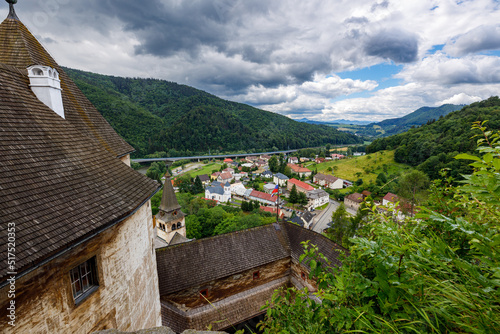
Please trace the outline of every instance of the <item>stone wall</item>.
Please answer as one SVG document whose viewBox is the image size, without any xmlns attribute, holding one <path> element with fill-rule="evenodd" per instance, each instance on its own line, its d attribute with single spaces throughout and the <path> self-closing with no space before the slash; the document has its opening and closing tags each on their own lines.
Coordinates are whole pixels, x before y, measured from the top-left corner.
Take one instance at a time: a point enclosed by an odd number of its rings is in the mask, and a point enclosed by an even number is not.
<svg viewBox="0 0 500 334">
<path fill-rule="evenodd" d="M 0 333 L 87 333 L 104 329 L 117 328 L 121 330 L 135 330 L 161 326 L 161 315 L 155 254 L 153 246 L 154 231 L 151 213 L 151 206 L 149 201 L 132 216 L 83 244 L 26 275 L 16 281 L 16 326 L 12 327 L 3 322 L 0 326 Z M 69 272 L 73 268 L 95 256 L 97 260 L 99 288 L 76 306 L 73 298 Z M 0 317 L 6 320 L 7 295 L 5 287 L 0 292 Z"/>
</svg>

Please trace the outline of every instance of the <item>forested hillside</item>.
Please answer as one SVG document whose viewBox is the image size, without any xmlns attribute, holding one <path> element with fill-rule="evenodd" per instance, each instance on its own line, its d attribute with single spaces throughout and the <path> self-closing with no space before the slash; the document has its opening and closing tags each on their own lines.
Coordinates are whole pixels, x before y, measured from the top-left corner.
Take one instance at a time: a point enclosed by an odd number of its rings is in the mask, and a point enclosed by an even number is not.
<svg viewBox="0 0 500 334">
<path fill-rule="evenodd" d="M 437 120 L 441 117 L 445 116 L 451 112 L 461 109 L 464 106 L 448 104 L 446 104 L 439 107 L 423 107 L 401 118 L 389 119 L 380 122 L 367 125 L 369 127 L 374 125 L 379 126 L 385 131 L 385 135 L 391 135 L 404 132 L 413 127 L 422 125 L 433 120 Z"/>
<path fill-rule="evenodd" d="M 283 116 L 262 110 L 243 104 L 227 101 L 191 87 L 157 79 L 137 79 L 108 76 L 70 69 L 64 69 L 68 74 L 118 133 L 137 150 L 135 156 L 143 156 L 157 152 L 165 152 L 170 156 L 179 156 L 210 152 L 247 151 L 253 150 L 260 151 L 290 149 L 319 146 L 329 143 L 334 144 L 362 143 L 362 139 L 354 135 L 338 131 L 328 126 L 300 123 Z"/>
<path fill-rule="evenodd" d="M 460 174 L 472 172 L 467 162 L 453 159 L 459 153 L 474 153 L 476 149 L 476 139 L 472 138 L 479 132 L 470 129 L 472 122 L 488 120 L 486 126 L 491 129 L 500 129 L 500 98 L 492 97 L 484 101 L 474 103 L 435 121 L 401 134 L 375 140 L 372 144 L 367 147 L 367 152 L 371 153 L 387 149 L 396 149 L 395 156 L 395 161 L 416 166 L 434 179 L 439 177 L 439 171 L 443 168 L 452 168 L 454 178 Z"/>
</svg>

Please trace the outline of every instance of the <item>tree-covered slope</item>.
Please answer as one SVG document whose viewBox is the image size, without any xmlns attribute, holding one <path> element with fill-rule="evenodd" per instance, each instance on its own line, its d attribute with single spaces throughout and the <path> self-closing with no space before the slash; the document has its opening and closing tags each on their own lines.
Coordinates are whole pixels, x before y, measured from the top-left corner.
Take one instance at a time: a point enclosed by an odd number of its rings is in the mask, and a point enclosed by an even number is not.
<svg viewBox="0 0 500 334">
<path fill-rule="evenodd" d="M 191 87 L 157 79 L 138 79 L 107 76 L 70 69 L 64 69 L 118 133 L 137 150 L 135 156 L 142 156 L 156 152 L 166 152 L 171 155 L 212 152 L 284 149 L 291 149 L 323 145 L 327 143 L 362 143 L 361 139 L 354 135 L 338 131 L 328 126 L 300 123 L 283 116 L 242 104 L 224 100 L 210 94 Z"/>
<path fill-rule="evenodd" d="M 446 104 L 439 107 L 423 107 L 401 118 L 389 119 L 373 124 L 367 125 L 377 125 L 384 129 L 386 135 L 390 135 L 404 132 L 415 126 L 419 126 L 425 124 L 430 121 L 439 119 L 441 117 L 445 116 L 451 112 L 461 109 L 464 106 L 448 104 Z"/>
<path fill-rule="evenodd" d="M 476 141 L 472 137 L 478 133 L 470 129 L 473 122 L 488 120 L 487 126 L 491 129 L 500 129 L 500 98 L 492 97 L 484 101 L 474 103 L 435 121 L 417 128 L 411 129 L 407 132 L 389 137 L 377 139 L 367 148 L 367 152 L 371 153 L 387 149 L 396 149 L 395 156 L 395 161 L 412 165 L 427 173 L 432 178 L 438 178 L 441 168 L 452 168 L 455 176 L 470 172 L 468 162 L 455 160 L 454 156 L 460 153 L 474 153 L 476 148 Z"/>
</svg>

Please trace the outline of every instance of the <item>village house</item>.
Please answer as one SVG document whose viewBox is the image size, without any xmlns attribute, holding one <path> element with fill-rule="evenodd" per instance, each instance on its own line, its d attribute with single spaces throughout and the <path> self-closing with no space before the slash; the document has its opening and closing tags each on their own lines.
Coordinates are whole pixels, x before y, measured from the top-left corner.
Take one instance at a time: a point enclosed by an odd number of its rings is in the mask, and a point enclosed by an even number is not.
<svg viewBox="0 0 500 334">
<path fill-rule="evenodd" d="M 345 157 L 345 155 L 339 154 L 332 154 L 331 156 L 333 160 L 335 160 L 344 159 Z"/>
<path fill-rule="evenodd" d="M 286 164 L 291 168 L 292 173 L 298 174 L 301 177 L 307 177 L 311 176 L 312 172 L 312 171 L 307 168 L 301 167 L 301 166 L 289 163 L 290 164 Z"/>
<path fill-rule="evenodd" d="M 276 173 L 273 178 L 273 182 L 276 184 L 279 184 L 280 187 L 282 187 L 286 186 L 287 182 L 289 179 L 287 176 L 281 173 Z"/>
<path fill-rule="evenodd" d="M 156 258 L 153 245 L 156 235 L 151 209 L 150 198 L 161 189 L 161 185 L 130 168 L 130 154 L 135 150 L 119 136 L 20 20 L 14 10 L 14 1 L 8 1 L 10 8 L 8 16 L 0 25 L 0 196 L 1 248 L 7 249 L 7 227 L 15 232 L 15 263 L 8 267 L 6 251 L 0 265 L 0 333 L 89 333 L 99 330 L 114 328 L 124 331 L 130 331 L 162 325 Z M 9 297 L 8 272 L 16 272 L 15 297 Z M 8 324 L 8 308 L 15 301 L 15 327 Z"/>
<path fill-rule="evenodd" d="M 221 172 L 226 173 L 231 173 L 229 174 L 233 175 L 235 171 L 233 168 L 229 168 L 229 167 L 225 169 Z"/>
<path fill-rule="evenodd" d="M 233 162 L 233 160 L 229 158 L 227 158 L 222 161 L 227 164 L 232 164 Z"/>
<path fill-rule="evenodd" d="M 362 194 L 357 193 L 353 193 L 344 198 L 344 203 L 346 207 L 352 209 L 356 211 L 358 210 L 361 204 L 364 200 L 364 198 Z"/>
<path fill-rule="evenodd" d="M 273 173 L 270 171 L 264 171 L 261 175 L 261 177 L 268 179 L 274 178 L 273 177 Z"/>
<path fill-rule="evenodd" d="M 211 174 L 211 180 L 217 180 L 222 173 L 220 172 L 213 172 L 215 173 Z"/>
<path fill-rule="evenodd" d="M 325 158 L 321 157 L 317 157 L 315 160 L 316 163 L 319 164 L 325 162 Z"/>
<path fill-rule="evenodd" d="M 241 182 L 236 182 L 238 183 L 231 184 L 230 188 L 231 194 L 242 197 L 244 196 L 247 189 Z"/>
<path fill-rule="evenodd" d="M 261 159 L 267 162 L 268 162 L 271 157 L 270 155 L 264 154 L 265 155 L 261 155 L 260 158 Z"/>
<path fill-rule="evenodd" d="M 251 200 L 255 200 L 261 203 L 268 205 L 276 205 L 276 203 L 278 196 L 273 196 L 269 194 L 255 190 L 252 190 L 248 197 Z"/>
<path fill-rule="evenodd" d="M 288 161 L 290 162 L 288 163 L 295 164 L 299 163 L 299 161 L 298 157 L 289 157 Z"/>
<path fill-rule="evenodd" d="M 225 183 L 226 182 L 230 182 L 235 179 L 234 178 L 233 175 L 229 172 L 223 172 L 217 177 L 217 181 Z"/>
<path fill-rule="evenodd" d="M 205 187 L 210 184 L 211 179 L 210 178 L 207 174 L 201 174 L 203 175 L 198 175 L 198 176 L 204 187 Z"/>
<path fill-rule="evenodd" d="M 400 201 L 399 200 L 398 196 L 390 192 L 386 194 L 383 199 L 382 205 L 386 206 L 390 203 L 395 204 Z"/>
<path fill-rule="evenodd" d="M 231 186 L 229 182 L 224 183 L 214 182 L 213 182 L 211 186 L 207 187 L 205 190 L 205 198 L 209 199 L 214 200 L 220 203 L 225 203 L 231 200 Z"/>
<path fill-rule="evenodd" d="M 315 189 L 306 193 L 307 199 L 308 197 L 308 202 L 307 206 L 310 208 L 316 208 L 324 205 L 325 204 L 329 203 L 329 194 L 325 191 L 322 189 Z"/>
<path fill-rule="evenodd" d="M 319 173 L 313 176 L 313 182 L 322 186 L 324 186 L 331 189 L 342 189 L 344 184 L 343 180 L 339 178 L 332 175 L 328 175 Z"/>
<path fill-rule="evenodd" d="M 315 189 L 315 188 L 308 184 L 302 181 L 293 178 L 289 180 L 288 181 L 287 186 L 287 190 L 290 192 L 294 184 L 296 187 L 297 191 L 301 192 L 306 193 Z"/>
</svg>

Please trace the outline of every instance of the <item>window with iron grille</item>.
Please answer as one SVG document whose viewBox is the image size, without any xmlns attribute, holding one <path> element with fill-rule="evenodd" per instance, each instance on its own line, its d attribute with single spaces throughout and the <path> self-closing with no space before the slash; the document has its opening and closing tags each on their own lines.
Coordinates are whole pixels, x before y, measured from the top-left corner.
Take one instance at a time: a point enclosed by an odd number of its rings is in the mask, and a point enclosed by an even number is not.
<svg viewBox="0 0 500 334">
<path fill-rule="evenodd" d="M 94 257 L 81 264 L 74 268 L 70 272 L 72 292 L 76 305 L 97 289 L 98 285 L 98 277 L 96 267 L 96 258 Z"/>
</svg>

